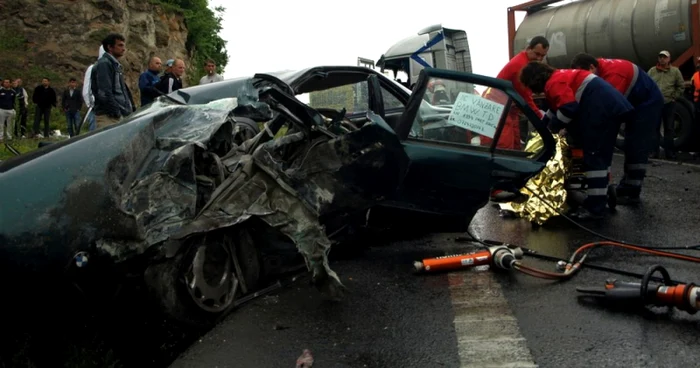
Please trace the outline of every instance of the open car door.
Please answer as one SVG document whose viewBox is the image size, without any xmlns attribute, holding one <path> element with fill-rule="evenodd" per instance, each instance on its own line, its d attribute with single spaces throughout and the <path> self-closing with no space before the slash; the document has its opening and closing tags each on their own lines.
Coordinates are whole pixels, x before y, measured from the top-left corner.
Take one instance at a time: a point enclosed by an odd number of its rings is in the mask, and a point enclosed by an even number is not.
<svg viewBox="0 0 700 368">
<path fill-rule="evenodd" d="M 529 179 L 543 168 L 554 152 L 555 142 L 551 134 L 508 81 L 468 73 L 426 68 L 421 73 L 404 112 L 399 121 L 396 130 L 411 161 L 407 176 L 394 198 L 385 202 L 386 207 L 400 208 L 414 213 L 440 215 L 460 219 L 457 223 L 466 227 L 476 211 L 487 203 L 492 189 L 503 189 L 517 192 Z M 455 228 L 443 231 L 462 231 Z"/>
</svg>

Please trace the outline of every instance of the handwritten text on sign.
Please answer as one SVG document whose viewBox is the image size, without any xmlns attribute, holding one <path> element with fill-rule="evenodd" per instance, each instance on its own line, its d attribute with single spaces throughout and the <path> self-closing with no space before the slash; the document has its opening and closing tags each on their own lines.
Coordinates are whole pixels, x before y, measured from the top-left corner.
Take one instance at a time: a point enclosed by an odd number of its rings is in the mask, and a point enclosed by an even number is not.
<svg viewBox="0 0 700 368">
<path fill-rule="evenodd" d="M 494 138 L 504 107 L 504 105 L 485 99 L 478 95 L 462 92 L 460 92 L 453 106 L 453 108 L 448 118 L 448 123 L 480 134 L 490 138 Z"/>
</svg>

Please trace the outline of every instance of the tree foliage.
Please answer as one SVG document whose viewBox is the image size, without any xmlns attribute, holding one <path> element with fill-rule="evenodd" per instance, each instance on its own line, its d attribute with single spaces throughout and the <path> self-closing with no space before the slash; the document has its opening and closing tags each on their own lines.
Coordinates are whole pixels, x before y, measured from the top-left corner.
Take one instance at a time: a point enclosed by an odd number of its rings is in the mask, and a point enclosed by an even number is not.
<svg viewBox="0 0 700 368">
<path fill-rule="evenodd" d="M 190 84 L 196 84 L 200 78 L 204 75 L 204 67 L 207 59 L 211 59 L 215 61 L 217 65 L 218 73 L 222 72 L 228 61 L 228 55 L 226 49 L 226 42 L 218 35 L 222 28 L 222 17 L 225 10 L 223 7 L 218 7 L 213 10 L 208 7 L 208 0 L 152 0 L 153 2 L 164 5 L 169 8 L 177 10 L 183 14 L 188 31 L 188 37 L 186 43 L 187 49 L 191 56 L 191 67 L 188 73 Z"/>
</svg>

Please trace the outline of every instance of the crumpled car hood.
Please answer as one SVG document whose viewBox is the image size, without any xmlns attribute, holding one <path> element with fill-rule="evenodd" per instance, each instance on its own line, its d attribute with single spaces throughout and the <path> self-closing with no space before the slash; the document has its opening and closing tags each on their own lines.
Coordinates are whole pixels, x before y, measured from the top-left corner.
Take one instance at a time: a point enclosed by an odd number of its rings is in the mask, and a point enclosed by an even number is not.
<svg viewBox="0 0 700 368">
<path fill-rule="evenodd" d="M 7 198 L 0 200 L 0 207 L 18 209 L 17 216 L 3 218 L 0 229 L 0 258 L 37 267 L 57 258 L 69 262 L 77 251 L 92 250 L 117 262 L 129 260 L 148 251 L 152 261 L 177 254 L 189 236 L 240 224 L 255 216 L 288 237 L 297 246 L 317 282 L 336 289 L 342 285 L 327 263 L 331 243 L 323 223 L 328 219 L 348 213 L 366 210 L 393 193 L 405 177 L 409 160 L 397 136 L 379 116 L 368 113 L 369 124 L 346 134 L 334 134 L 312 126 L 324 120 L 316 112 L 295 120 L 308 124 L 283 137 L 269 141 L 247 151 L 243 149 L 252 139 L 239 146 L 232 143 L 236 127 L 235 112 L 272 117 L 268 104 L 262 104 L 255 98 L 246 98 L 245 106 L 239 106 L 237 99 L 217 100 L 204 105 L 172 105 L 159 102 L 132 115 L 131 121 L 82 138 L 0 174 L 0 185 L 12 187 L 10 192 L 23 206 L 12 205 Z M 27 192 L 19 183 L 27 182 L 31 177 L 34 191 Z"/>
<path fill-rule="evenodd" d="M 118 261 L 142 252 L 150 246 L 164 240 L 187 219 L 196 216 L 197 192 L 194 164 L 198 155 L 208 151 L 224 154 L 231 148 L 232 121 L 227 118 L 236 104 L 236 99 L 223 99 L 204 105 L 184 106 L 157 102 L 131 116 L 128 123 L 117 125 L 57 147 L 47 147 L 42 154 L 0 174 L 0 184 L 8 195 L 0 199 L 2 218 L 0 225 L 0 257 L 17 265 L 41 268 L 60 258 L 68 260 L 78 250 L 92 250 L 96 246 L 105 250 Z"/>
</svg>

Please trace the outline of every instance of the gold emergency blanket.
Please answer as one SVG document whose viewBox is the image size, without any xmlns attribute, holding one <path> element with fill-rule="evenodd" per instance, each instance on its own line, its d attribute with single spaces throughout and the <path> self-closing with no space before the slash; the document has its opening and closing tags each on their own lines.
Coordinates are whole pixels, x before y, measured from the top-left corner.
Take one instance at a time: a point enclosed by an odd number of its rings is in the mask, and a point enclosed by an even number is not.
<svg viewBox="0 0 700 368">
<path fill-rule="evenodd" d="M 558 211 L 566 211 L 567 192 L 565 184 L 570 174 L 571 162 L 568 144 L 565 139 L 557 134 L 554 134 L 556 149 L 554 155 L 547 163 L 543 170 L 527 182 L 525 187 L 520 192 L 528 196 L 528 200 L 522 203 L 509 203 L 500 205 L 501 210 L 510 211 L 539 225 L 543 224 L 550 218 L 558 215 Z M 539 133 L 533 132 L 526 146 L 524 151 L 536 153 L 543 149 L 543 141 Z M 550 205 L 544 204 L 539 197 L 545 200 Z"/>
</svg>

